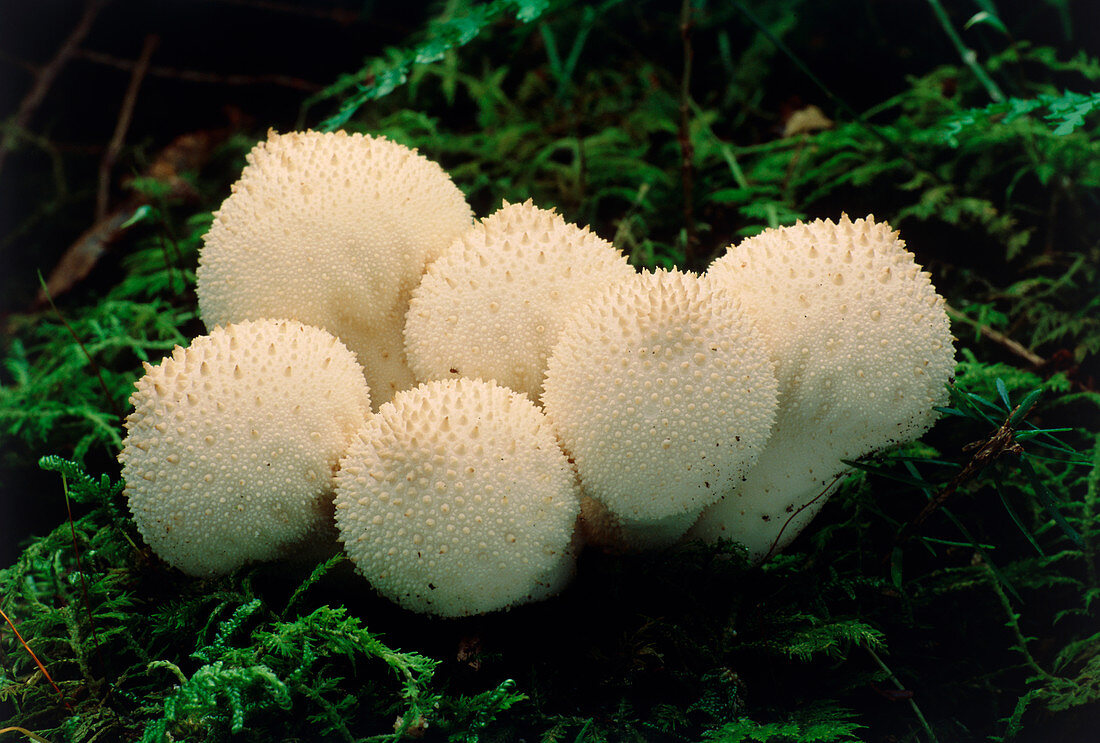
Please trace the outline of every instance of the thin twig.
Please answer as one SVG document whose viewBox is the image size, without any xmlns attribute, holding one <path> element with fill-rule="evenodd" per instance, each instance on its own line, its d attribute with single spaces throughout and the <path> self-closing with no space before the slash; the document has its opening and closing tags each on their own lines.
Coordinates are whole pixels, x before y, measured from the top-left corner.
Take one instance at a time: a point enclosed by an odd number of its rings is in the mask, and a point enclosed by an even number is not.
<svg viewBox="0 0 1100 743">
<path fill-rule="evenodd" d="M 106 0 L 88 0 L 85 5 L 83 14 L 77 24 L 50 61 L 34 71 L 34 81 L 31 88 L 22 100 L 10 121 L 10 126 L 0 142 L 0 171 L 7 153 L 12 149 L 18 137 L 18 132 L 27 128 L 34 113 L 43 101 L 54 81 L 68 60 L 72 58 L 90 30 L 96 16 L 105 4 Z"/>
<path fill-rule="evenodd" d="M 224 75 L 202 71 L 179 69 L 169 67 L 150 65 L 146 72 L 147 76 L 181 80 L 195 83 L 246 86 L 269 84 L 312 93 L 321 90 L 325 86 L 292 76 L 279 74 L 266 74 L 256 75 L 234 74 Z M 136 66 L 135 62 L 99 52 L 88 50 L 80 50 L 76 56 L 80 59 L 131 73 Z"/>
<path fill-rule="evenodd" d="M 680 23 L 680 32 L 683 49 L 682 74 L 680 88 L 680 102 L 679 141 L 682 153 L 681 172 L 683 199 L 683 218 L 685 234 L 684 245 L 684 264 L 687 269 L 696 268 L 698 238 L 693 209 L 694 147 L 691 140 L 690 123 L 691 100 L 690 89 L 693 55 L 691 36 L 693 21 L 691 13 L 691 0 L 682 0 Z"/>
<path fill-rule="evenodd" d="M 156 34 L 148 34 L 145 39 L 142 51 L 132 70 L 131 77 L 118 117 L 112 137 L 100 161 L 99 166 L 95 221 L 100 223 L 107 215 L 110 191 L 110 174 L 124 142 L 132 117 L 139 88 L 148 68 L 151 55 L 160 41 Z"/>
<path fill-rule="evenodd" d="M 1021 344 L 987 325 L 977 322 L 949 305 L 944 306 L 951 319 L 963 322 L 977 329 L 980 335 L 1028 362 L 1033 367 L 1038 368 L 1047 364 L 1047 360 L 1033 352 Z"/>
<path fill-rule="evenodd" d="M 833 480 L 820 492 L 813 498 L 794 511 L 784 523 L 764 557 L 762 561 L 769 559 L 772 555 L 778 551 L 780 542 L 784 531 L 802 512 L 823 498 L 828 497 L 834 487 L 849 473 L 846 471 L 834 476 Z"/>
<path fill-rule="evenodd" d="M 72 708 L 59 686 L 55 683 L 43 664 L 27 643 L 10 617 L 0 607 L 0 616 L 5 620 L 12 630 L 18 640 L 33 660 L 41 672 L 57 693 L 65 707 L 71 711 Z"/>
<path fill-rule="evenodd" d="M 996 83 L 978 62 L 976 52 L 967 47 L 954 28 L 946 11 L 939 0 L 927 0 L 939 22 L 965 64 L 969 67 L 994 102 L 1000 102 L 1004 100 L 1005 96 Z"/>
<path fill-rule="evenodd" d="M 0 735 L 1 735 L 11 732 L 19 733 L 34 741 L 37 743 L 50 743 L 49 740 L 25 728 L 17 726 L 11 726 L 0 729 Z"/>
<path fill-rule="evenodd" d="M 1041 667 L 1027 647 L 1027 641 L 1020 628 L 1018 621 L 1018 615 L 1014 610 L 996 575 L 986 561 L 977 556 L 975 558 L 1004 609 L 1007 619 L 1005 626 L 1009 627 L 1013 634 L 1016 642 L 1015 648 L 1023 657 L 1025 665 L 1039 676 L 1048 681 L 1054 680 L 1055 676 Z"/>
<path fill-rule="evenodd" d="M 937 737 L 914 700 L 913 696 L 909 696 L 907 700 L 916 716 L 917 717 L 932 743 L 938 743 Z M 878 655 L 869 647 L 865 648 L 875 662 L 887 675 L 899 691 L 906 691 L 905 687 L 896 677 L 890 669 Z"/>
<path fill-rule="evenodd" d="M 1002 456 L 1008 454 L 1019 455 L 1023 453 L 1023 449 L 1016 441 L 1014 435 L 1016 430 L 1012 422 L 1021 408 L 1018 406 L 1013 409 L 999 429 L 987 439 L 972 443 L 964 447 L 964 451 L 974 451 L 972 457 L 941 491 L 931 498 L 917 516 L 899 531 L 895 540 L 895 545 L 901 545 L 964 484 L 974 478 L 983 470 Z"/>
</svg>

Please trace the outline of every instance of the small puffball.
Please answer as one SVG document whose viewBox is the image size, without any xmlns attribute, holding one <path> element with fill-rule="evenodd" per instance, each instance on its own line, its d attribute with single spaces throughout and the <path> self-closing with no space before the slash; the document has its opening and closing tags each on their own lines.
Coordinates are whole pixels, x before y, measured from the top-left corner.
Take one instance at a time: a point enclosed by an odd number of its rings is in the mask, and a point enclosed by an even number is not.
<svg viewBox="0 0 1100 743">
<path fill-rule="evenodd" d="M 207 327 L 261 317 L 291 318 L 330 330 L 355 352 L 362 366 L 376 406 L 415 383 L 404 354 L 403 329 L 410 293 L 420 280 L 426 265 L 472 224 L 472 212 L 463 195 L 440 166 L 412 150 L 382 137 L 308 131 L 280 135 L 272 132 L 248 154 L 248 163 L 205 237 L 196 277 L 200 314 Z"/>
<path fill-rule="evenodd" d="M 355 356 L 329 332 L 293 321 L 262 319 L 216 328 L 145 371 L 130 399 L 133 409 L 126 421 L 127 434 L 120 457 L 130 511 L 146 543 L 166 562 L 193 576 L 223 574 L 249 563 L 317 551 L 335 543 L 332 522 L 333 472 L 348 442 L 370 413 L 370 394 Z"/>
<path fill-rule="evenodd" d="M 482 614 L 545 598 L 559 592 L 572 575 L 575 558 L 574 533 L 580 506 L 576 476 L 540 411 L 527 397 L 491 382 L 469 379 L 433 381 L 395 395 L 356 435 L 337 473 L 336 521 L 344 547 L 358 570 L 380 594 L 413 611 L 449 617 Z"/>
<path fill-rule="evenodd" d="M 406 347 L 410 364 L 419 381 L 463 376 L 490 379 L 539 401 L 548 354 L 561 333 L 565 319 L 578 303 L 606 285 L 629 278 L 636 273 L 619 250 L 587 229 L 566 222 L 555 211 L 538 208 L 529 200 L 521 204 L 507 204 L 463 234 L 428 269 L 421 284 L 413 292 L 405 329 Z"/>
<path fill-rule="evenodd" d="M 680 537 L 708 504 L 713 503 L 740 481 L 762 450 L 772 427 L 776 402 L 776 380 L 768 354 L 750 319 L 731 295 L 715 292 L 695 274 L 660 271 L 638 275 L 606 288 L 572 314 L 549 360 L 543 402 L 548 416 L 565 449 L 575 461 L 585 495 L 599 501 L 618 520 L 625 546 L 644 547 L 670 543 Z M 606 536 L 610 530 L 605 522 L 596 531 Z"/>
<path fill-rule="evenodd" d="M 935 406 L 943 405 L 955 365 L 951 334 L 943 300 L 890 225 L 869 218 L 853 221 L 844 216 L 836 223 L 825 219 L 767 231 L 731 248 L 711 265 L 706 276 L 716 289 L 741 298 L 767 342 L 779 382 L 779 410 L 772 438 L 746 481 L 705 512 L 688 536 L 708 540 L 723 537 L 741 541 L 757 561 L 788 544 L 819 510 L 847 467 L 841 463 L 920 436 L 936 420 Z"/>
</svg>

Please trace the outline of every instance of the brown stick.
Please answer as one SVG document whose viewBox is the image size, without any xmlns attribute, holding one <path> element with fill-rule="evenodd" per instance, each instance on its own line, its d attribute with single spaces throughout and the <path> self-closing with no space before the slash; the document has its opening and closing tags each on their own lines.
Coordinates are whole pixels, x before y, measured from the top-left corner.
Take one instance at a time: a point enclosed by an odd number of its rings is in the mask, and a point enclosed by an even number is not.
<svg viewBox="0 0 1100 743">
<path fill-rule="evenodd" d="M 141 54 L 132 71 L 131 78 L 118 117 L 112 137 L 100 161 L 99 168 L 95 220 L 98 224 L 107 216 L 110 188 L 110 174 L 123 145 L 132 117 L 139 88 L 148 68 L 150 58 L 159 42 L 159 36 L 150 33 L 145 39 Z"/>
<path fill-rule="evenodd" d="M 22 727 L 16 726 L 11 726 L 0 729 L 0 735 L 10 732 L 20 733 L 36 743 L 51 743 L 48 739 L 44 738 L 33 732 Z"/>
<path fill-rule="evenodd" d="M 250 75 L 237 74 L 223 75 L 200 71 L 179 69 L 161 66 L 149 66 L 146 72 L 147 76 L 181 80 L 189 82 L 208 84 L 241 85 L 248 86 L 260 84 L 276 85 L 306 92 L 314 92 L 321 90 L 324 86 L 296 77 L 278 74 Z M 76 56 L 87 61 L 124 71 L 132 72 L 138 63 L 110 55 L 90 50 L 80 50 Z"/>
<path fill-rule="evenodd" d="M 681 172 L 683 199 L 683 217 L 685 233 L 684 262 L 686 268 L 695 268 L 698 239 L 693 210 L 693 165 L 694 151 L 690 133 L 690 84 L 693 56 L 691 40 L 691 30 L 693 23 L 691 13 L 691 0 L 682 0 L 680 26 L 680 32 L 683 45 L 683 64 L 680 94 L 680 106 L 679 141 L 682 153 Z"/>
<path fill-rule="evenodd" d="M 952 319 L 963 322 L 976 328 L 982 336 L 1028 362 L 1032 366 L 1036 368 L 1044 366 L 1048 361 L 1016 341 L 986 325 L 977 322 L 947 304 L 946 311 Z"/>
<path fill-rule="evenodd" d="M 1014 439 L 1015 429 L 1010 424 L 1019 409 L 1019 405 L 1012 411 L 998 430 L 987 439 L 972 443 L 964 447 L 964 451 L 975 451 L 969 462 L 928 502 L 914 519 L 903 526 L 895 540 L 895 545 L 903 544 L 964 484 L 975 477 L 984 469 L 1006 454 L 1020 455 L 1024 450 Z"/>
<path fill-rule="evenodd" d="M 41 661 L 29 646 L 10 617 L 0 608 L 0 615 L 8 624 L 18 640 L 31 657 L 43 675 L 58 694 L 64 706 L 71 711 L 72 707 L 64 695 L 62 691 L 52 678 Z"/>
<path fill-rule="evenodd" d="M 27 127 L 34 113 L 42 102 L 57 76 L 68 60 L 73 57 L 90 30 L 94 19 L 105 4 L 106 0 L 87 0 L 82 17 L 50 61 L 34 71 L 34 81 L 31 88 L 21 102 L 9 123 L 8 131 L 0 142 L 0 171 L 8 152 L 13 148 L 21 130 Z"/>
</svg>

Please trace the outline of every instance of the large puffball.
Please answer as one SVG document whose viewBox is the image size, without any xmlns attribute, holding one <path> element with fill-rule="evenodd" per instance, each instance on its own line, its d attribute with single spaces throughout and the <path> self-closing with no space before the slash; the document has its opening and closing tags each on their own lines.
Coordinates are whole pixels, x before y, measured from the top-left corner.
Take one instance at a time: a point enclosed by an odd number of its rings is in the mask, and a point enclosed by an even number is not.
<svg viewBox="0 0 1100 743">
<path fill-rule="evenodd" d="M 405 358 L 402 332 L 410 291 L 419 281 L 426 265 L 472 223 L 472 213 L 464 197 L 441 167 L 410 149 L 380 137 L 308 131 L 280 135 L 273 132 L 250 152 L 245 170 L 216 214 L 200 255 L 197 286 L 200 313 L 207 327 L 263 317 L 287 317 L 330 330 L 359 356 L 376 406 L 390 399 L 395 391 L 415 385 Z"/>
<path fill-rule="evenodd" d="M 537 208 L 530 200 L 520 204 L 507 204 L 463 234 L 428 269 L 420 285 L 413 292 L 405 332 L 409 363 L 420 381 L 467 376 L 490 379 L 539 401 L 548 356 L 564 325 L 564 320 L 577 304 L 607 284 L 627 279 L 635 273 L 619 250 L 587 229 L 568 223 L 554 211 Z"/>
<path fill-rule="evenodd" d="M 706 276 L 716 288 L 740 297 L 767 341 L 779 382 L 779 411 L 773 436 L 747 481 L 706 511 L 689 536 L 706 539 L 729 538 L 743 543 L 756 560 L 788 544 L 819 510 L 846 467 L 840 462 L 919 437 L 936 420 L 935 406 L 946 403 L 945 385 L 953 377 L 954 361 L 952 338 L 943 300 L 890 226 L 869 218 L 852 221 L 845 216 L 837 223 L 825 219 L 767 231 L 732 248 L 710 266 Z"/>
<path fill-rule="evenodd" d="M 527 397 L 490 382 L 467 379 L 434 381 L 400 393 L 382 407 L 355 437 L 337 475 L 336 522 L 347 552 L 358 570 L 380 594 L 413 611 L 449 617 L 481 614 L 545 598 L 558 592 L 571 577 L 575 562 L 573 537 L 580 504 L 576 476 L 540 411 Z"/>
<path fill-rule="evenodd" d="M 127 434 L 120 456 L 130 509 L 144 541 L 166 562 L 193 576 L 225 574 L 249 562 L 292 556 L 304 549 L 313 551 L 318 541 L 335 545 L 332 518 L 333 472 L 348 443 L 370 413 L 370 394 L 354 355 L 329 332 L 292 321 L 264 320 L 219 327 L 154 366 L 148 364 L 130 399 L 134 409 L 126 421 Z"/>
<path fill-rule="evenodd" d="M 662 271 L 637 275 L 606 288 L 572 314 L 549 360 L 543 402 L 548 416 L 565 449 L 575 461 L 585 494 L 602 504 L 618 520 L 626 546 L 645 547 L 669 543 L 682 535 L 705 507 L 740 482 L 765 445 L 774 420 L 777 384 L 764 342 L 734 295 L 714 290 L 694 274 Z M 595 531 L 607 533 L 606 523 Z"/>
</svg>

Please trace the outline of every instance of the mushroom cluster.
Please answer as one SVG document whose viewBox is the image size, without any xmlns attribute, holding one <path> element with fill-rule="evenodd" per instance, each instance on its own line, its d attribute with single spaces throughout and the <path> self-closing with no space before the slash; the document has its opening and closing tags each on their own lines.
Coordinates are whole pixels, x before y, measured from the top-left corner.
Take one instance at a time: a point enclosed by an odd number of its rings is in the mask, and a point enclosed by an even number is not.
<svg viewBox="0 0 1100 743">
<path fill-rule="evenodd" d="M 554 595 L 568 583 L 584 544 L 619 550 L 644 549 L 690 539 L 739 541 L 758 562 L 789 542 L 819 509 L 851 459 L 921 435 L 932 423 L 953 371 L 953 347 L 944 304 L 894 230 L 873 219 L 822 221 L 771 230 L 729 248 L 704 274 L 675 271 L 635 272 L 613 245 L 530 201 L 508 204 L 476 223 L 464 197 L 440 166 L 395 142 L 363 135 L 274 132 L 256 148 L 206 237 L 197 274 L 200 313 L 210 332 L 147 370 L 136 386 L 121 459 L 131 512 L 146 543 L 167 562 L 193 576 L 224 574 L 251 562 L 317 554 L 340 544 L 375 591 L 412 611 L 451 617 L 495 611 Z"/>
</svg>

